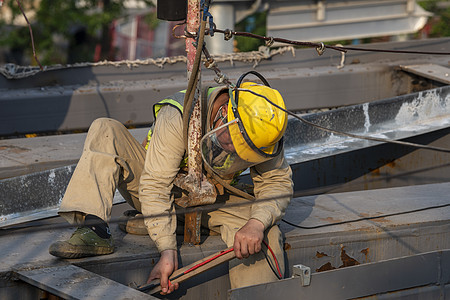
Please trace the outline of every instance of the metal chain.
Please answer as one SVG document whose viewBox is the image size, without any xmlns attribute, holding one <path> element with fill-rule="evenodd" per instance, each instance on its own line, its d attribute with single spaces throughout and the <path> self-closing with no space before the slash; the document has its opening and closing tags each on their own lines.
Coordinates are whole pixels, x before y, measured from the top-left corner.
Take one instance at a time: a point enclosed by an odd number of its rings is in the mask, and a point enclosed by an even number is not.
<svg viewBox="0 0 450 300">
<path fill-rule="evenodd" d="M 234 90 L 235 86 L 229 79 L 226 75 L 222 73 L 214 59 L 211 56 L 205 45 L 203 47 L 203 52 L 205 56 L 206 60 L 204 63 L 205 67 L 212 70 L 216 73 L 217 77 L 214 80 L 219 84 L 223 84 L 227 86 L 229 88 Z"/>
</svg>

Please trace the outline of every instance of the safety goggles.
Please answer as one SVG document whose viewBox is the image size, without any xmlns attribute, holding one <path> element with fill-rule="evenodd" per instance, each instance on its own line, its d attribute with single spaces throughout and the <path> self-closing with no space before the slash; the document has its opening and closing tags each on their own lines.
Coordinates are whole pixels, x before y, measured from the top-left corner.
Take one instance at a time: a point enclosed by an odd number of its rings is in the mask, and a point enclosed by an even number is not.
<svg viewBox="0 0 450 300">
<path fill-rule="evenodd" d="M 230 134 L 229 126 L 236 123 L 238 120 L 236 119 L 225 123 L 207 133 L 201 140 L 203 161 L 216 173 L 222 176 L 232 175 L 237 172 L 247 168 L 248 164 L 239 157 L 235 150 Z"/>
</svg>

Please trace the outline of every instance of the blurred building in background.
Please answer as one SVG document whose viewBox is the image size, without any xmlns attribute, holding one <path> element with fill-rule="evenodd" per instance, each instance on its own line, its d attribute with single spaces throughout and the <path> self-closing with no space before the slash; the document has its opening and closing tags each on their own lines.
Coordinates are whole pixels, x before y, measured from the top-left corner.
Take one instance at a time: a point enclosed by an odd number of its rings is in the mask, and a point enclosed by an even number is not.
<svg viewBox="0 0 450 300">
<path fill-rule="evenodd" d="M 357 43 L 359 39 L 388 36 L 393 36 L 395 40 L 407 39 L 407 35 L 418 32 L 426 25 L 428 18 L 433 15 L 426 11 L 414 0 L 381 0 L 375 1 L 345 0 L 306 0 L 302 1 L 292 0 L 233 0 L 229 1 L 212 1 L 211 12 L 214 18 L 214 22 L 219 29 L 235 29 L 235 25 L 253 14 L 266 11 L 266 35 L 294 40 L 317 42 L 352 40 Z M 172 36 L 171 31 L 175 23 L 162 21 L 156 28 L 149 28 L 143 21 L 144 15 L 136 16 L 119 21 L 114 26 L 115 38 L 114 43 L 118 50 L 116 59 L 131 59 L 167 56 L 183 54 L 183 43 Z M 216 54 L 230 53 L 234 51 L 233 42 L 225 41 L 222 34 L 217 34 L 213 37 L 207 37 L 207 42 L 211 53 Z"/>
<path fill-rule="evenodd" d="M 146 19 L 148 16 L 148 14 L 138 14 L 130 16 L 126 18 L 115 21 L 112 27 L 113 37 L 112 43 L 115 50 L 115 60 L 130 60 L 151 58 L 181 55 L 185 54 L 184 45 L 184 39 L 177 39 L 172 34 L 172 29 L 178 22 L 168 22 L 164 21 L 158 22 L 152 27 Z"/>
<path fill-rule="evenodd" d="M 236 25 L 246 23 L 242 30 L 254 32 L 257 30 L 264 35 L 299 41 L 321 42 L 330 43 L 334 42 L 361 43 L 363 39 L 404 40 L 415 34 L 415 38 L 426 38 L 433 20 L 431 13 L 422 8 L 419 4 L 428 1 L 404 0 L 301 0 L 213 0 L 210 9 L 218 29 L 236 29 Z M 122 16 L 108 25 L 110 38 L 106 45 L 102 42 L 93 42 L 97 37 L 83 39 L 81 43 L 92 43 L 82 48 L 90 51 L 93 62 L 104 59 L 115 60 L 130 60 L 185 55 L 184 39 L 177 39 L 172 33 L 173 27 L 180 22 L 157 21 L 155 6 L 151 7 L 142 0 L 126 0 Z M 218 33 L 205 39 L 212 54 L 221 54 L 239 51 L 247 51 L 253 47 L 239 47 L 234 40 L 225 41 L 223 35 Z M 60 43 L 65 54 L 67 63 L 77 62 L 80 58 L 69 53 L 74 47 L 65 39 L 54 33 L 55 43 Z M 24 6 L 29 20 L 33 24 L 35 13 L 34 8 L 39 7 L 40 0 L 26 2 Z M 5 2 L 0 11 L 0 20 L 8 20 L 11 16 L 11 9 Z M 21 26 L 25 29 L 27 25 L 23 17 L 19 16 L 13 21 L 14 26 Z M 79 31 L 85 34 L 83 24 L 72 24 L 73 37 Z M 446 8 L 450 2 L 431 0 L 427 2 Z M 264 15 L 255 25 L 256 14 Z M 84 0 L 78 0 L 78 6 L 83 6 Z M 102 11 L 100 3 L 94 10 Z M 0 54 L 0 64 L 9 62 L 3 61 Z M 103 54 L 108 47 L 108 56 Z M 181 26 L 178 34 L 183 34 Z M 7 47 L 3 47 L 3 51 L 8 51 Z M 11 7 L 16 2 L 10 2 Z M 28 41 L 25 47 L 30 47 Z M 46 49 L 38 49 L 42 52 Z M 22 61 L 27 63 L 29 59 Z"/>
</svg>

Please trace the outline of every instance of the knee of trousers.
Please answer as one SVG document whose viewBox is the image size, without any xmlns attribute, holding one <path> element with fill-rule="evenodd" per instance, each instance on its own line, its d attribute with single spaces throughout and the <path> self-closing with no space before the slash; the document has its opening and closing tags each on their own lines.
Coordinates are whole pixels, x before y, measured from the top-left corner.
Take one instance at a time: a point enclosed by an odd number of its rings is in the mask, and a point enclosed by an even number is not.
<svg viewBox="0 0 450 300">
<path fill-rule="evenodd" d="M 123 124 L 116 120 L 108 118 L 100 118 L 93 121 L 89 129 L 86 139 L 85 143 L 89 145 L 93 146 L 98 149 L 103 149 L 105 146 L 105 144 L 114 144 L 116 139 L 122 139 L 127 133 L 127 129 Z"/>
<path fill-rule="evenodd" d="M 98 118 L 92 122 L 90 126 L 89 131 L 96 131 L 101 128 L 103 128 L 102 129 L 110 127 L 109 128 L 123 127 L 122 123 L 119 122 L 119 121 L 109 118 Z"/>
</svg>

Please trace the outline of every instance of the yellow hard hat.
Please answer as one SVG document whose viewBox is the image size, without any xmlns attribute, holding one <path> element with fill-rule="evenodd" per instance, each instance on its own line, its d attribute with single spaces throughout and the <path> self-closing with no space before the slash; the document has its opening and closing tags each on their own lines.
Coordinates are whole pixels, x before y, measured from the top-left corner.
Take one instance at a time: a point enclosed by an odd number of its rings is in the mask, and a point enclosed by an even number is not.
<svg viewBox="0 0 450 300">
<path fill-rule="evenodd" d="M 258 84 L 251 82 L 245 82 L 240 85 L 237 98 L 234 91 L 235 104 L 230 98 L 228 106 L 227 122 L 238 119 L 238 121 L 229 125 L 230 135 L 236 152 L 241 159 L 253 164 L 262 162 L 278 155 L 282 147 L 282 143 L 279 143 L 283 136 L 287 126 L 287 113 L 281 109 L 285 109 L 285 104 L 282 97 L 278 91 L 267 86 Z"/>
</svg>

